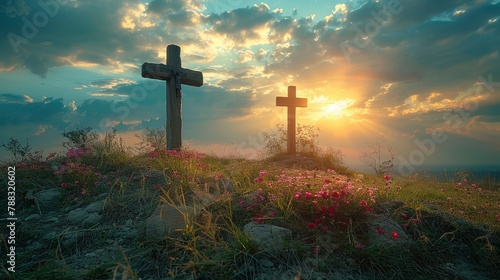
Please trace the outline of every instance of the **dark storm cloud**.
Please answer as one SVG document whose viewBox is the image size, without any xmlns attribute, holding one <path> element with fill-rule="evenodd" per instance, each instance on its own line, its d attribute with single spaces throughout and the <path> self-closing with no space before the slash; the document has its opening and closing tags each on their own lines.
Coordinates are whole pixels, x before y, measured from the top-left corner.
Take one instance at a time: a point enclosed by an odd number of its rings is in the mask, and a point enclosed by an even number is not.
<svg viewBox="0 0 500 280">
<path fill-rule="evenodd" d="M 28 11 L 24 16 L 8 14 L 6 9 L 0 10 L 0 26 L 7 27 L 0 29 L 0 52 L 4 54 L 0 59 L 0 65 L 7 67 L 15 66 L 20 68 L 25 67 L 35 74 L 44 77 L 51 67 L 65 65 L 75 62 L 95 63 L 101 65 L 111 65 L 116 62 L 140 63 L 157 56 L 150 50 L 144 50 L 140 48 L 143 43 L 155 43 L 162 39 L 155 37 L 148 37 L 146 42 L 144 37 L 128 31 L 121 26 L 122 14 L 127 1 L 90 1 L 66 2 L 63 6 L 56 1 L 27 1 Z M 38 2 L 55 4 L 48 7 L 37 4 Z M 127 53 L 126 57 L 120 54 Z"/>
<path fill-rule="evenodd" d="M 63 120 L 63 116 L 70 111 L 63 103 L 62 97 L 60 99 L 37 102 L 16 102 L 14 103 L 0 102 L 0 126 L 14 125 L 15 126 L 29 124 L 62 126 Z M 8 98 L 18 100 L 27 98 L 20 96 L 16 98 L 11 96 Z"/>
</svg>

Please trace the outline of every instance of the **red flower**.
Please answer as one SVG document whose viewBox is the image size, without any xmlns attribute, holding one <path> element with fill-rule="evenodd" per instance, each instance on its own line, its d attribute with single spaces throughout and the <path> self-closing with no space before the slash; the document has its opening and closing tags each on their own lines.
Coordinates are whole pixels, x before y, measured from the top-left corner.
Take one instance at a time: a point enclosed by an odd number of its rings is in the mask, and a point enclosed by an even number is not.
<svg viewBox="0 0 500 280">
<path fill-rule="evenodd" d="M 383 229 L 379 226 L 376 227 L 377 232 L 381 235 L 385 234 L 384 233 Z"/>
<path fill-rule="evenodd" d="M 313 195 L 309 192 L 305 192 L 305 198 L 306 200 L 310 199 Z"/>
<path fill-rule="evenodd" d="M 335 207 L 333 206 L 329 206 L 327 209 L 327 211 L 330 217 L 333 217 L 335 213 Z"/>
<path fill-rule="evenodd" d="M 323 199 L 329 199 L 330 196 L 328 192 L 326 191 L 322 192 L 321 191 L 321 195 Z"/>
<path fill-rule="evenodd" d="M 392 232 L 391 235 L 394 239 L 397 239 L 399 236 L 397 232 Z"/>
<path fill-rule="evenodd" d="M 356 244 L 355 247 L 356 249 L 360 250 L 365 248 L 365 246 L 361 244 Z"/>
<path fill-rule="evenodd" d="M 391 180 L 391 177 L 388 175 L 384 175 L 384 179 L 387 181 Z"/>
<path fill-rule="evenodd" d="M 325 184 L 330 184 L 332 181 L 329 179 L 325 179 Z"/>
<path fill-rule="evenodd" d="M 256 214 L 252 220 L 253 222 L 258 224 L 262 224 L 263 222 L 264 215 L 262 214 Z"/>
<path fill-rule="evenodd" d="M 361 200 L 359 204 L 364 207 L 366 208 L 368 204 L 367 203 L 365 200 Z"/>
<path fill-rule="evenodd" d="M 310 230 L 316 229 L 318 226 L 318 224 L 316 223 L 308 222 L 308 223 L 307 225 Z"/>
<path fill-rule="evenodd" d="M 159 186 L 158 184 L 153 187 L 154 190 L 158 190 L 160 188 L 160 184 Z"/>
<path fill-rule="evenodd" d="M 332 192 L 331 196 L 335 198 L 339 197 L 339 193 L 337 191 L 333 191 L 335 192 Z"/>
<path fill-rule="evenodd" d="M 401 216 L 406 219 L 409 217 L 404 213 L 401 213 Z"/>
</svg>

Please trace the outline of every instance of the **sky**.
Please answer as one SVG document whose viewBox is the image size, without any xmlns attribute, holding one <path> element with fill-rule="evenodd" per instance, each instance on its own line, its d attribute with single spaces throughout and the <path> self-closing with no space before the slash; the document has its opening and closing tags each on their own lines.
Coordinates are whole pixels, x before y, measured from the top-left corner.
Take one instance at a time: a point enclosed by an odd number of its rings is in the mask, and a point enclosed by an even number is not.
<svg viewBox="0 0 500 280">
<path fill-rule="evenodd" d="M 318 145 L 342 150 L 346 162 L 353 165 L 360 164 L 359 157 L 373 142 L 385 140 L 394 151 L 400 172 L 427 165 L 500 165 L 500 1 L 484 0 L 350 0 L 313 1 L 287 0 L 246 1 L 240 0 L 126 0 L 122 1 L 54 0 L 29 1 L 11 0 L 0 3 L 0 143 L 7 143 L 10 138 L 28 139 L 34 150 L 42 150 L 46 153 L 61 150 L 62 132 L 91 126 L 98 134 L 115 127 L 127 144 L 134 145 L 146 128 L 155 129 L 165 126 L 165 81 L 141 78 L 141 66 L 144 62 L 165 63 L 167 46 L 172 43 L 181 47 L 182 67 L 203 72 L 204 82 L 202 87 L 182 86 L 183 145 L 220 156 L 237 155 L 255 159 L 264 144 L 263 132 L 274 132 L 278 124 L 286 124 L 286 107 L 276 107 L 276 96 L 287 96 L 287 86 L 297 86 L 297 97 L 308 98 L 308 108 L 297 108 L 297 123 L 320 128 Z M 9 154 L 2 150 L 0 158 L 6 158 Z"/>
</svg>

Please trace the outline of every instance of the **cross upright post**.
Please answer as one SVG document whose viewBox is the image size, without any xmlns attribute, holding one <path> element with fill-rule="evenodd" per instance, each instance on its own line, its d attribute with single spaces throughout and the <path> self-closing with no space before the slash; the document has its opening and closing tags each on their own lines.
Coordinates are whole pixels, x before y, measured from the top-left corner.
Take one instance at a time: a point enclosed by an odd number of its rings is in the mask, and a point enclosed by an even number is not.
<svg viewBox="0 0 500 280">
<path fill-rule="evenodd" d="M 288 124 L 287 125 L 287 152 L 290 154 L 296 154 L 296 107 L 307 107 L 307 98 L 296 98 L 296 86 L 288 86 L 288 97 L 276 97 L 276 106 L 287 106 L 287 116 L 288 114 L 287 120 Z"/>
<path fill-rule="evenodd" d="M 202 72 L 181 68 L 180 47 L 176 45 L 168 45 L 166 52 L 166 65 L 162 64 L 144 63 L 142 66 L 142 77 L 167 81 L 166 82 L 166 128 L 167 150 L 180 150 L 182 143 L 182 126 L 181 103 L 182 92 L 181 91 L 181 84 L 184 84 L 199 87 L 203 85 L 203 77 Z"/>
</svg>

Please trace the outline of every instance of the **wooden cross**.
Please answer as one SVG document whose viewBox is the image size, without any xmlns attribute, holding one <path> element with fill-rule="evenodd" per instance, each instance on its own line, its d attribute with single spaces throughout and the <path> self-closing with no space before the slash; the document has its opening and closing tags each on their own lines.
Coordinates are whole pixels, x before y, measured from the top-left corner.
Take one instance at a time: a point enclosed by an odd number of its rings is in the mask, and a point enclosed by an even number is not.
<svg viewBox="0 0 500 280">
<path fill-rule="evenodd" d="M 307 107 L 307 98 L 296 98 L 296 86 L 288 86 L 288 97 L 276 97 L 276 106 L 287 106 L 288 115 L 287 142 L 287 152 L 291 154 L 296 154 L 296 139 L 295 135 L 296 131 L 296 107 Z"/>
<path fill-rule="evenodd" d="M 154 79 L 165 80 L 166 82 L 166 126 L 167 150 L 180 150 L 182 145 L 181 138 L 182 121 L 181 112 L 181 84 L 184 84 L 199 87 L 203 85 L 203 77 L 202 72 L 181 68 L 180 47 L 176 45 L 168 45 L 166 52 L 166 65 L 160 64 L 144 63 L 142 66 L 142 77 Z"/>
</svg>

